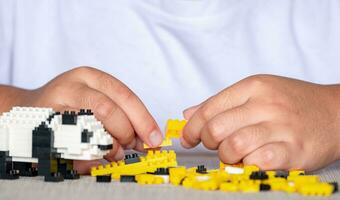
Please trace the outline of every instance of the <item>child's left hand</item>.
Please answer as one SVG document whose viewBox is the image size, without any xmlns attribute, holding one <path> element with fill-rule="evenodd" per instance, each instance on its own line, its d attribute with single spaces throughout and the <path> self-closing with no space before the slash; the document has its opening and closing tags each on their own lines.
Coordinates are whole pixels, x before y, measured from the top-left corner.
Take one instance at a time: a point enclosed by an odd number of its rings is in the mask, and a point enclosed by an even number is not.
<svg viewBox="0 0 340 200">
<path fill-rule="evenodd" d="M 183 135 L 181 139 L 182 145 L 187 148 L 192 148 L 202 141 L 203 145 L 209 149 L 218 150 L 220 159 L 226 163 L 236 163 L 242 161 L 246 164 L 254 164 L 265 170 L 272 169 L 296 169 L 315 170 L 339 159 L 340 125 L 340 85 L 320 85 L 282 77 L 267 75 L 257 75 L 246 78 L 226 89 L 197 106 L 187 109 L 184 113 L 185 118 L 189 120 L 183 131 Z"/>
</svg>

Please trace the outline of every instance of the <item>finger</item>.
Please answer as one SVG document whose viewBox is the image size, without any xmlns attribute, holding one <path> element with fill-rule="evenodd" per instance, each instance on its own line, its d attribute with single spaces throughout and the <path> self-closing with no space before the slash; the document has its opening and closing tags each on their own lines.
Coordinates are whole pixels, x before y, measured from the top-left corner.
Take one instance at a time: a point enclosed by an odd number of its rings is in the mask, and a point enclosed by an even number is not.
<svg viewBox="0 0 340 200">
<path fill-rule="evenodd" d="M 125 149 L 128 150 L 134 149 L 136 147 L 137 141 L 135 137 L 130 143 L 122 147 Z"/>
<path fill-rule="evenodd" d="M 246 156 L 261 147 L 267 144 L 274 142 L 279 142 L 283 140 L 281 134 L 277 134 L 280 132 L 274 132 L 272 128 L 268 124 L 264 123 L 258 123 L 260 124 L 251 125 L 240 129 L 230 135 L 224 139 L 221 143 L 218 148 L 220 158 L 226 163 L 235 163 L 239 162 Z"/>
<path fill-rule="evenodd" d="M 145 150 L 144 148 L 144 144 L 142 140 L 138 137 L 136 137 L 136 145 L 134 149 L 135 150 L 141 152 L 147 152 L 146 148 Z"/>
<path fill-rule="evenodd" d="M 83 75 L 82 80 L 85 81 L 88 86 L 102 92 L 112 99 L 126 114 L 139 137 L 149 145 L 153 147 L 156 147 L 161 144 L 162 140 L 162 135 L 158 126 L 156 122 L 140 99 L 125 85 L 117 79 L 110 75 L 106 73 L 100 71 L 93 68 L 85 67 L 82 74 Z"/>
<path fill-rule="evenodd" d="M 215 149 L 219 146 L 220 142 L 226 138 L 234 132 L 242 128 L 250 125 L 259 123 L 259 122 L 267 120 L 270 116 L 261 108 L 257 105 L 253 103 L 249 102 L 245 104 L 231 109 L 230 109 L 219 114 L 214 117 L 209 121 L 205 125 L 200 132 L 199 136 L 203 144 L 209 149 Z M 195 138 L 187 138 L 188 143 L 193 143 Z"/>
<path fill-rule="evenodd" d="M 125 145 L 131 143 L 135 135 L 133 128 L 128 118 L 121 108 L 117 105 L 108 97 L 104 94 L 96 90 L 89 88 L 84 85 L 77 87 L 70 98 L 65 102 L 69 107 L 84 108 L 89 108 L 93 111 L 95 116 L 103 123 L 105 128 L 113 137 L 117 139 L 120 144 Z M 79 94 L 83 94 L 80 97 Z"/>
<path fill-rule="evenodd" d="M 125 154 L 124 151 L 124 150 L 121 145 L 117 145 L 117 147 L 115 151 L 110 151 L 104 158 L 109 161 L 112 162 L 114 161 L 118 161 L 124 159 Z"/>
<path fill-rule="evenodd" d="M 121 154 L 121 152 L 119 152 L 119 150 L 121 147 L 121 146 L 114 137 L 113 139 L 112 145 L 112 149 L 103 157 L 107 160 L 110 161 L 114 161 L 116 160 L 115 156 L 119 153 Z"/>
<path fill-rule="evenodd" d="M 264 170 L 289 170 L 294 165 L 292 162 L 291 158 L 295 156 L 291 154 L 291 149 L 288 143 L 284 142 L 276 142 L 268 144 L 267 144 L 258 149 L 244 158 L 243 161 L 246 165 L 255 165 L 259 167 Z"/>
<path fill-rule="evenodd" d="M 183 111 L 183 115 L 186 120 L 189 120 L 193 115 L 199 108 L 203 103 L 202 104 L 196 105 L 186 109 Z"/>
<path fill-rule="evenodd" d="M 77 170 L 78 173 L 82 175 L 86 175 L 89 174 L 91 167 L 95 167 L 99 165 L 101 165 L 103 164 L 101 160 L 89 160 L 91 161 L 85 160 L 75 160 L 74 163 L 74 169 Z"/>
<path fill-rule="evenodd" d="M 226 89 L 221 92 L 210 98 L 202 105 L 200 107 L 194 114 L 183 129 L 183 135 L 182 139 L 189 145 L 185 148 L 190 148 L 196 146 L 200 141 L 199 135 L 200 131 L 207 122 L 219 113 L 233 108 L 241 105 L 247 102 L 250 96 L 250 92 L 244 87 L 245 84 L 238 83 Z"/>
</svg>

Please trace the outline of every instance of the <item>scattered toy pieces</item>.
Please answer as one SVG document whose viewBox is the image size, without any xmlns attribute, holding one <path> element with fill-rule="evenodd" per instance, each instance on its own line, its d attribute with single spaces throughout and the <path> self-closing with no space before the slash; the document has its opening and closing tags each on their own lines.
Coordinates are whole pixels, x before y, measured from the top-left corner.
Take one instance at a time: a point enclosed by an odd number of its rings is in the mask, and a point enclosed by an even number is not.
<svg viewBox="0 0 340 200">
<path fill-rule="evenodd" d="M 119 177 L 121 182 L 135 182 L 142 185 L 153 184 L 168 184 L 206 191 L 217 190 L 225 192 L 242 192 L 249 193 L 254 192 L 281 191 L 289 193 L 299 193 L 306 196 L 328 196 L 338 191 L 338 183 L 333 183 L 321 182 L 318 176 L 312 175 L 306 175 L 303 170 L 279 171 L 266 171 L 260 170 L 257 166 L 245 165 L 241 163 L 231 165 L 220 162 L 220 168 L 209 170 L 203 165 L 191 168 L 187 168 L 183 166 L 177 166 L 176 155 L 174 151 L 159 151 L 149 150 L 145 156 L 139 156 L 136 154 L 126 155 L 125 161 L 114 162 L 105 166 L 100 166 L 92 168 L 91 173 L 92 176 L 110 176 L 118 181 Z M 182 130 L 187 121 L 173 120 L 168 120 L 164 142 L 160 146 L 172 146 L 171 138 L 179 138 Z M 149 148 L 146 144 L 144 148 Z"/>
</svg>

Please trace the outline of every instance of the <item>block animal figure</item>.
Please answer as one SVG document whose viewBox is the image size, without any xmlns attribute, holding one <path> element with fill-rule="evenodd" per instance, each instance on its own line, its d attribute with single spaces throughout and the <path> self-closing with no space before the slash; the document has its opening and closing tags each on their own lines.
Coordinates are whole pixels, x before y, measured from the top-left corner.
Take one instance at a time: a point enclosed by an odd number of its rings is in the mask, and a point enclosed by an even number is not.
<svg viewBox="0 0 340 200">
<path fill-rule="evenodd" d="M 0 117 L 0 179 L 15 179 L 21 176 L 35 176 L 37 175 L 44 176 L 45 181 L 54 182 L 64 181 L 64 179 L 76 179 L 80 177 L 73 168 L 73 160 L 89 160 L 100 159 L 112 149 L 112 138 L 105 130 L 101 122 L 97 120 L 91 111 L 82 109 L 78 113 L 65 111 L 63 114 L 54 111 L 50 108 L 13 107 L 11 111 L 3 113 Z"/>
</svg>

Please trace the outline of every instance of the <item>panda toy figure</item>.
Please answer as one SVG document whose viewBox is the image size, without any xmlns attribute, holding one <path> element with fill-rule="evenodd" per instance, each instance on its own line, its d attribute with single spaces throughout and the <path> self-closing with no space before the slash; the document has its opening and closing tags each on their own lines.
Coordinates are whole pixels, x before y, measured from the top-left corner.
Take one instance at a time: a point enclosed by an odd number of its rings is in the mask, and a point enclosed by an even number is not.
<svg viewBox="0 0 340 200">
<path fill-rule="evenodd" d="M 101 122 L 97 120 L 91 111 L 82 109 L 77 113 L 73 111 L 71 112 L 66 111 L 62 114 L 58 112 L 54 112 L 52 108 L 14 107 L 10 111 L 3 113 L 0 117 L 0 179 L 15 179 L 21 176 L 44 176 L 44 180 L 50 182 L 58 182 L 67 179 L 78 179 L 79 175 L 73 168 L 73 160 L 87 160 L 102 159 L 112 148 L 113 139 L 105 130 Z"/>
</svg>

